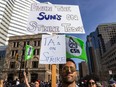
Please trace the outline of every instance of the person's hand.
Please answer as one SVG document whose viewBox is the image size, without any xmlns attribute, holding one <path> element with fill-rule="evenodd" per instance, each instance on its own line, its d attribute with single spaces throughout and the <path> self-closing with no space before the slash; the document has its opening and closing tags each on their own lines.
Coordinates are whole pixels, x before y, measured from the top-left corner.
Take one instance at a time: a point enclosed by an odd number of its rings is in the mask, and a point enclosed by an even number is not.
<svg viewBox="0 0 116 87">
<path fill-rule="evenodd" d="M 26 72 L 24 70 L 23 74 L 26 78 Z"/>
</svg>

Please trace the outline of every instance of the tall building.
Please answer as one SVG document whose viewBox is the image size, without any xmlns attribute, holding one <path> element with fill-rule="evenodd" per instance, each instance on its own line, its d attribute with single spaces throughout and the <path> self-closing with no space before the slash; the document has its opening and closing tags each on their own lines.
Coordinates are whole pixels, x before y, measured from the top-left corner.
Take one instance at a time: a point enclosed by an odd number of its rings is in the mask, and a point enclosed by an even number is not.
<svg viewBox="0 0 116 87">
<path fill-rule="evenodd" d="M 93 32 L 89 35 L 87 36 L 87 40 L 86 44 L 87 48 L 88 59 L 89 67 L 90 72 L 93 73 L 97 74 L 100 78 L 102 80 L 107 80 L 111 77 L 110 76 L 108 71 L 112 71 L 112 74 L 115 78 L 116 72 L 116 67 L 115 69 L 116 63 L 116 55 L 115 57 L 116 51 L 116 23 L 109 23 L 105 24 L 101 24 L 97 26 L 99 27 L 97 27 L 95 32 Z"/>
<path fill-rule="evenodd" d="M 1 0 L 0 3 L 0 46 L 3 46 L 8 44 L 8 42 L 9 36 L 20 35 L 28 34 L 26 31 L 27 24 L 29 12 L 31 3 L 35 1 L 36 0 Z"/>
<path fill-rule="evenodd" d="M 88 66 L 86 62 L 82 61 L 83 62 L 79 63 L 79 74 L 80 78 L 82 78 L 89 74 L 88 70 Z"/>
<path fill-rule="evenodd" d="M 106 52 L 109 48 L 115 44 L 116 44 L 116 23 L 110 23 L 108 24 L 102 24 L 98 26 L 96 30 L 97 30 L 98 33 L 99 41 L 100 44 L 99 44 L 101 48 L 100 47 L 101 55 Z"/>
<path fill-rule="evenodd" d="M 40 47 L 41 39 L 42 35 L 26 35 L 22 36 L 11 36 L 9 39 L 8 47 L 6 51 L 6 55 L 3 69 L 3 78 L 9 80 L 16 80 L 14 79 L 18 78 L 22 76 L 18 74 L 20 73 L 26 69 L 28 73 L 29 82 L 31 81 L 35 81 L 36 79 L 40 79 L 42 81 L 50 81 L 51 79 L 51 68 L 52 68 L 50 64 L 39 64 L 40 52 L 41 45 Z M 26 44 L 30 45 L 34 47 L 34 56 L 30 61 L 29 59 L 26 63 L 24 60 L 25 48 Z M 57 80 L 59 77 L 59 66 L 57 66 L 56 71 Z"/>
<path fill-rule="evenodd" d="M 90 74 L 94 74 L 99 76 L 99 73 L 101 69 L 101 67 L 100 63 L 101 65 L 100 60 L 99 47 L 98 43 L 97 32 L 96 31 L 91 33 L 89 33 L 91 34 L 87 36 L 86 48 L 87 52 L 88 60 L 89 72 Z"/>
<path fill-rule="evenodd" d="M 102 69 L 101 68 L 102 76 L 101 74 L 102 78 L 103 79 L 108 80 L 110 77 L 109 71 L 112 71 L 112 74 L 116 80 L 116 66 L 115 68 L 116 64 L 116 23 L 110 23 L 108 24 L 102 24 L 97 27 L 98 36 L 99 40 L 99 46 L 100 54 Z"/>
</svg>

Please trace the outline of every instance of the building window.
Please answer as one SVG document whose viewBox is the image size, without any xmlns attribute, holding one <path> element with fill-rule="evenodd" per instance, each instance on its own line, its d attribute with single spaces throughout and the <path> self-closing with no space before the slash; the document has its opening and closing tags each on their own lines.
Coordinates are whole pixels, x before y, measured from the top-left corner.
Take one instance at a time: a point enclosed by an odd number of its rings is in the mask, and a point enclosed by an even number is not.
<svg viewBox="0 0 116 87">
<path fill-rule="evenodd" d="M 36 53 L 34 48 L 34 54 L 33 52 L 34 56 Z"/>
<path fill-rule="evenodd" d="M 24 41 L 24 48 L 25 46 L 30 44 L 30 41 Z"/>
<path fill-rule="evenodd" d="M 39 55 L 39 51 L 41 50 L 37 49 L 37 55 Z"/>
<path fill-rule="evenodd" d="M 40 46 L 40 41 L 38 41 L 38 46 Z"/>
<path fill-rule="evenodd" d="M 21 64 L 21 68 L 24 68 L 25 67 L 25 63 L 23 61 Z"/>
<path fill-rule="evenodd" d="M 22 52 L 22 56 L 26 55 L 25 54 L 25 49 L 23 49 Z"/>
<path fill-rule="evenodd" d="M 13 49 L 11 54 L 12 56 L 13 57 L 15 53 L 14 54 L 14 50 Z"/>
<path fill-rule="evenodd" d="M 27 41 L 27 45 L 31 44 L 29 43 L 31 42 Z"/>
<path fill-rule="evenodd" d="M 39 55 L 40 49 L 34 49 L 34 55 Z"/>
<path fill-rule="evenodd" d="M 18 52 L 18 50 L 12 50 L 11 54 L 13 58 L 14 57 L 14 55 L 15 57 Z"/>
<path fill-rule="evenodd" d="M 19 42 L 13 42 L 13 47 L 19 47 Z"/>
<path fill-rule="evenodd" d="M 40 46 L 40 41 L 34 41 L 34 46 Z"/>
<path fill-rule="evenodd" d="M 36 46 L 36 41 L 34 41 L 34 46 Z"/>
<path fill-rule="evenodd" d="M 32 61 L 32 68 L 38 68 L 38 61 Z"/>
<path fill-rule="evenodd" d="M 10 62 L 10 67 L 11 69 L 15 68 L 15 62 Z"/>
</svg>

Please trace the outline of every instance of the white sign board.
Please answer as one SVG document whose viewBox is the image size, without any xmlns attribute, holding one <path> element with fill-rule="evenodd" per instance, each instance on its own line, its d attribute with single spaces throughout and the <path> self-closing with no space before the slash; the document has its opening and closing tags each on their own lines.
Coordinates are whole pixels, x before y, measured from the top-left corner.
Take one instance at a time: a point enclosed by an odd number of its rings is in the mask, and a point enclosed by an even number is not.
<svg viewBox="0 0 116 87">
<path fill-rule="evenodd" d="M 42 64 L 61 64 L 66 63 L 66 52 L 65 39 L 65 35 L 53 35 L 55 36 L 51 35 L 42 35 L 42 41 L 41 45 L 40 58 L 39 63 Z"/>
<path fill-rule="evenodd" d="M 112 70 L 109 70 L 109 74 L 112 75 Z"/>
<path fill-rule="evenodd" d="M 81 17 L 79 9 L 79 6 L 75 5 L 60 5 L 46 4 L 36 3 L 32 3 L 31 6 L 29 17 L 28 23 L 27 26 L 27 31 L 29 31 L 29 32 L 37 34 L 38 33 L 77 33 L 75 34 L 80 33 L 85 33 L 83 26 Z"/>
</svg>

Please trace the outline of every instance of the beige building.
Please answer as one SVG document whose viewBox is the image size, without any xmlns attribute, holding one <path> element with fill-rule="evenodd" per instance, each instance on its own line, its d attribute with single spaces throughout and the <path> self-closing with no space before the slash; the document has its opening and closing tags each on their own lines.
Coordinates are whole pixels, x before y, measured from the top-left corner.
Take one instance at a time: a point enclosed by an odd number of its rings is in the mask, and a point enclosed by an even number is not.
<svg viewBox="0 0 116 87">
<path fill-rule="evenodd" d="M 43 36 L 39 35 L 26 35 L 24 36 L 12 36 L 9 38 L 8 47 L 6 51 L 6 55 L 3 72 L 3 78 L 9 80 L 14 80 L 19 77 L 19 73 L 20 73 L 26 69 L 28 73 L 28 77 L 29 81 L 33 81 L 37 79 L 39 79 L 43 81 L 50 81 L 51 79 L 51 65 L 49 64 L 39 64 L 39 59 L 40 51 L 41 37 Z M 34 51 L 34 56 L 31 60 L 25 61 L 24 60 L 25 48 L 26 44 L 33 46 L 35 50 Z M 59 67 L 57 65 L 56 75 L 58 76 L 56 77 L 58 80 L 59 76 Z"/>
</svg>

